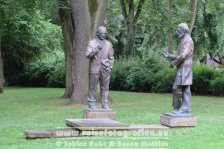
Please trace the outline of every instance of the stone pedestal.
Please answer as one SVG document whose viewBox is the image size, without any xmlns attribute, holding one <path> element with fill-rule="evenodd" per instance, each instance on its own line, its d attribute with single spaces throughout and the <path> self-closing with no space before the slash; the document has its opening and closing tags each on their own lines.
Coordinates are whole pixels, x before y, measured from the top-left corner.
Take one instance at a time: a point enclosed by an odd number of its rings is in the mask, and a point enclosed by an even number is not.
<svg viewBox="0 0 224 149">
<path fill-rule="evenodd" d="M 125 130 L 129 129 L 129 125 L 113 120 L 104 118 L 97 119 L 95 118 L 93 119 L 66 119 L 65 121 L 67 126 L 74 127 L 74 128 L 82 131 L 101 130 Z"/>
<path fill-rule="evenodd" d="M 28 130 L 24 131 L 24 135 L 27 139 L 44 138 L 51 138 L 68 137 L 76 137 L 80 135 L 80 130 L 78 130 L 74 128 L 69 127 L 67 128 L 51 130 Z"/>
<path fill-rule="evenodd" d="M 94 109 L 96 110 L 89 109 L 85 109 L 83 114 L 83 118 L 89 119 L 89 118 L 93 119 L 91 118 L 108 118 L 114 120 L 115 120 L 115 116 L 116 112 L 114 110 L 110 109 Z"/>
<path fill-rule="evenodd" d="M 129 128 L 130 131 L 137 131 L 141 130 L 145 131 L 160 130 L 167 130 L 171 128 L 163 125 L 157 124 L 152 125 L 154 124 L 148 125 L 141 125 L 137 124 L 139 125 L 130 125 Z"/>
<path fill-rule="evenodd" d="M 46 130 L 28 130 L 24 131 L 24 136 L 25 134 L 26 138 L 32 139 L 33 138 L 49 138 L 53 135 L 52 134 L 50 131 Z"/>
<path fill-rule="evenodd" d="M 195 117 L 191 114 L 184 114 L 178 115 L 171 113 L 166 113 L 160 116 L 160 124 L 170 127 L 195 127 L 197 122 Z"/>
</svg>

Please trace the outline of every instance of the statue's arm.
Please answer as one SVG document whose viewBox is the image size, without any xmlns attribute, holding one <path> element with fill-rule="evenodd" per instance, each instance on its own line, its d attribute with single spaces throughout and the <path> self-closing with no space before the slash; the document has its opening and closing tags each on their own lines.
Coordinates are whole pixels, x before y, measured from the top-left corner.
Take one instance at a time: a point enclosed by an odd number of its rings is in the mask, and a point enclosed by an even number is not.
<svg viewBox="0 0 224 149">
<path fill-rule="evenodd" d="M 112 69 L 114 62 L 113 49 L 111 42 L 110 45 L 109 53 L 108 57 L 110 65 L 110 69 Z"/>
<path fill-rule="evenodd" d="M 187 42 L 183 43 L 183 45 L 182 45 L 180 50 L 181 50 L 179 53 L 176 57 L 176 58 L 172 63 L 173 66 L 179 65 L 181 63 L 188 57 L 192 50 L 192 43 L 189 41 L 185 41 Z"/>
<path fill-rule="evenodd" d="M 91 58 L 99 52 L 99 51 L 96 47 L 95 49 L 91 42 L 90 41 L 87 47 L 86 54 L 86 56 L 89 60 Z"/>
<path fill-rule="evenodd" d="M 176 58 L 176 56 L 171 54 L 168 54 L 169 59 L 172 61 L 174 61 Z"/>
<path fill-rule="evenodd" d="M 171 54 L 167 51 L 164 51 L 160 54 L 164 56 L 162 57 L 164 57 L 168 60 L 170 61 L 174 61 L 176 58 L 176 56 Z"/>
</svg>

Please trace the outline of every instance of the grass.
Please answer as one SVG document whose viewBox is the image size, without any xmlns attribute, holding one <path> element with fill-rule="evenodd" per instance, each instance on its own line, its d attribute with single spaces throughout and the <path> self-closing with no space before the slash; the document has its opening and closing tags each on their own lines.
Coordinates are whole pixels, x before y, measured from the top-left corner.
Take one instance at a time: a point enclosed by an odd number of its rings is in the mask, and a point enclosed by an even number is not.
<svg viewBox="0 0 224 149">
<path fill-rule="evenodd" d="M 168 139 L 151 139 L 146 137 L 140 138 L 131 136 L 126 138 L 118 137 L 85 137 L 38 139 L 26 140 L 23 135 L 24 130 L 47 129 L 53 129 L 65 126 L 64 119 L 69 118 L 81 118 L 84 109 L 87 105 L 79 105 L 67 106 L 68 99 L 64 100 L 59 100 L 59 98 L 63 93 L 63 89 L 51 88 L 6 88 L 3 94 L 0 95 L 0 149 L 11 149 L 15 148 L 28 149 L 48 149 L 64 147 L 70 147 L 77 148 L 83 145 L 87 148 L 94 147 L 99 148 L 111 145 L 110 147 L 119 148 L 124 148 L 128 145 L 137 148 L 143 147 L 148 148 L 146 143 L 163 143 L 167 143 L 169 149 L 224 149 L 224 98 L 218 97 L 213 97 L 193 96 L 192 110 L 194 115 L 197 117 L 197 127 L 193 128 L 183 128 L 173 129 L 168 131 Z M 138 93 L 126 92 L 110 91 L 110 97 L 112 100 L 110 107 L 116 111 L 116 120 L 130 124 L 158 124 L 160 115 L 163 113 L 171 111 L 171 94 L 158 94 Z"/>
</svg>

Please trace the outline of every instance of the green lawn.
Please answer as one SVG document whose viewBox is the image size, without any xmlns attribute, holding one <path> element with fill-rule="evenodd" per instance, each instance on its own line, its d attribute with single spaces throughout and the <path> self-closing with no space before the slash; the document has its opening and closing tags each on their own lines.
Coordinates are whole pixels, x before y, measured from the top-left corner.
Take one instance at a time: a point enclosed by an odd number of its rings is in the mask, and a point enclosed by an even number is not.
<svg viewBox="0 0 224 149">
<path fill-rule="evenodd" d="M 51 88 L 6 88 L 4 94 L 0 94 L 0 149 L 10 148 L 11 149 L 15 148 L 28 149 L 32 148 L 41 149 L 47 149 L 64 147 L 68 148 L 78 146 L 87 145 L 88 149 L 91 145 L 97 148 L 108 144 L 115 148 L 121 147 L 127 143 L 136 143 L 138 144 L 137 148 L 143 147 L 141 142 L 148 143 L 155 141 L 165 143 L 167 143 L 169 149 L 224 149 L 224 98 L 216 97 L 193 96 L 193 102 L 192 107 L 193 113 L 197 118 L 198 127 L 192 128 L 183 128 L 173 129 L 168 131 L 168 138 L 154 138 L 130 136 L 125 138 L 123 137 L 85 137 L 38 139 L 26 140 L 23 135 L 23 130 L 36 129 L 53 129 L 65 126 L 64 119 L 69 118 L 81 118 L 83 110 L 88 106 L 84 105 L 79 105 L 67 106 L 68 99 L 66 100 L 59 100 L 59 98 L 63 93 L 63 89 Z M 126 92 L 110 91 L 110 97 L 112 100 L 110 107 L 116 111 L 116 120 L 130 124 L 159 124 L 159 118 L 162 113 L 169 112 L 171 111 L 171 94 L 158 94 L 138 93 Z M 145 148 L 149 148 L 146 145 Z"/>
</svg>

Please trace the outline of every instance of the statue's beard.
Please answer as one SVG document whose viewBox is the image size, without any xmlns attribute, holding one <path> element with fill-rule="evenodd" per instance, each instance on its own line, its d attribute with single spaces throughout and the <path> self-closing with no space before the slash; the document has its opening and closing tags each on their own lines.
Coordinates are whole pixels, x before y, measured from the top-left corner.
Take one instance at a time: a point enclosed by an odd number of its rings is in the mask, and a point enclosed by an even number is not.
<svg viewBox="0 0 224 149">
<path fill-rule="evenodd" d="M 105 39 L 105 36 L 97 35 L 98 39 L 103 40 Z"/>
<path fill-rule="evenodd" d="M 183 32 L 176 32 L 177 38 L 179 38 L 179 39 L 183 37 L 185 33 Z"/>
<path fill-rule="evenodd" d="M 101 40 L 104 40 L 106 38 L 104 37 L 97 37 Z"/>
<path fill-rule="evenodd" d="M 184 35 L 184 33 L 176 33 L 176 34 L 179 39 L 183 37 Z"/>
</svg>

